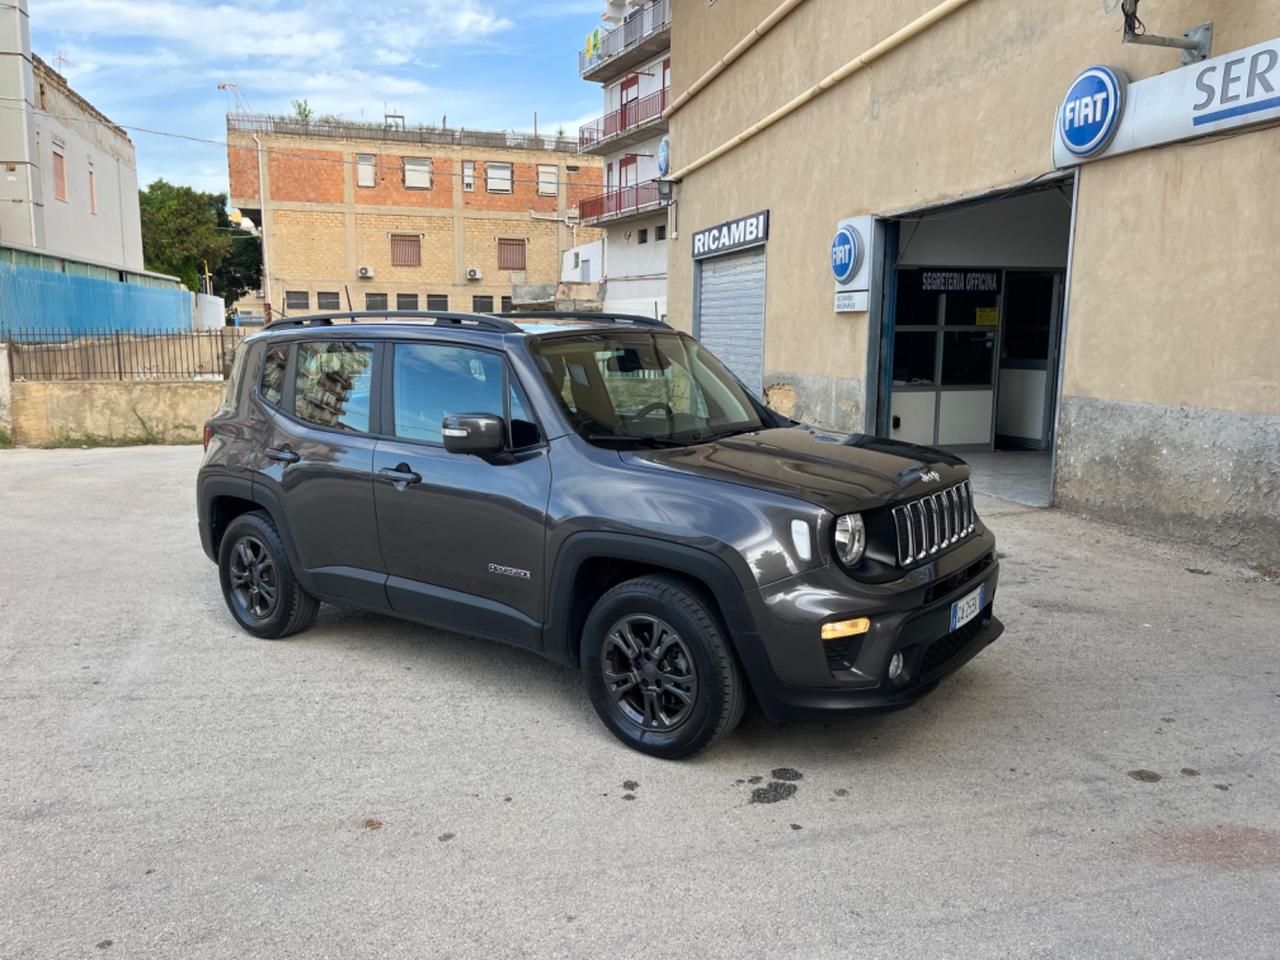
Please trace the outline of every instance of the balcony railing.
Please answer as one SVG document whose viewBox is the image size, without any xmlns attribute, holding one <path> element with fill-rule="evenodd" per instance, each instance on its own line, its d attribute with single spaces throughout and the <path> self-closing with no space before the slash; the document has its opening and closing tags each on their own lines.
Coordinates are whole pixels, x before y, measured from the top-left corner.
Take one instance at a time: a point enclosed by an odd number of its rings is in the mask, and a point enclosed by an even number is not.
<svg viewBox="0 0 1280 960">
<path fill-rule="evenodd" d="M 585 149 L 659 118 L 669 103 L 669 87 L 665 87 L 655 93 L 626 103 L 621 108 L 580 127 L 579 148 Z"/>
<path fill-rule="evenodd" d="M 658 188 L 659 180 L 653 179 L 636 184 L 620 187 L 600 195 L 582 200 L 579 206 L 580 217 L 582 221 L 594 220 L 619 216 L 651 206 L 658 205 L 661 201 Z"/>
<path fill-rule="evenodd" d="M 668 29 L 671 23 L 671 0 L 654 0 L 624 19 L 618 27 L 602 35 L 598 42 L 579 52 L 579 73 L 584 75 L 600 65 L 636 47 L 652 36 Z"/>
</svg>

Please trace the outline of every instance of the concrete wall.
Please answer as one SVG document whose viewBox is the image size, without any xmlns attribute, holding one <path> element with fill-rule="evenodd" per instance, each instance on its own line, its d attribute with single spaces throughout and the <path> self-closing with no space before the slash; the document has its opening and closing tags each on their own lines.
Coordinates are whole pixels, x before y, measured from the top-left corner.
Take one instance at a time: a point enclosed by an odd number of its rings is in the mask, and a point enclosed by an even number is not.
<svg viewBox="0 0 1280 960">
<path fill-rule="evenodd" d="M 39 445 L 91 437 L 119 439 L 156 439 L 172 443 L 199 442 L 202 437 L 203 423 L 217 407 L 224 389 L 224 382 L 18 382 L 12 384 L 11 412 L 14 442 L 25 445 Z"/>
<path fill-rule="evenodd" d="M 1275 536 L 1275 470 L 1260 445 L 1274 441 L 1274 418 L 1280 414 L 1280 348 L 1274 304 L 1280 301 L 1280 193 L 1273 184 L 1280 130 L 1253 131 L 1086 164 L 1082 169 L 1067 324 L 1057 502 L 1123 519 L 1134 518 L 1174 534 L 1239 547 L 1248 543 L 1277 561 L 1280 537 Z M 1051 137 L 1056 108 L 1075 75 L 1093 63 L 1113 64 L 1137 80 L 1177 67 L 1177 52 L 1120 43 L 1120 14 L 1105 15 L 1102 3 L 974 1 L 688 178 L 677 188 L 679 241 L 672 244 L 669 270 L 670 317 L 677 326 L 691 328 L 694 272 L 686 238 L 697 229 L 768 207 L 771 213 L 766 300 L 765 378 L 779 402 L 836 416 L 830 427 L 857 427 L 866 404 L 868 316 L 833 313 L 828 251 L 836 220 L 861 213 L 893 214 L 1010 187 L 1052 172 Z M 670 121 L 674 171 L 712 150 L 935 5 L 934 0 L 897 0 L 854 7 L 845 0 L 807 0 Z M 674 93 L 678 94 L 776 7 L 775 0 L 707 4 L 701 0 L 673 0 Z M 1269 0 L 1165 0 L 1142 11 L 1151 33 L 1174 34 L 1213 20 L 1215 55 L 1280 36 L 1280 6 Z"/>
</svg>

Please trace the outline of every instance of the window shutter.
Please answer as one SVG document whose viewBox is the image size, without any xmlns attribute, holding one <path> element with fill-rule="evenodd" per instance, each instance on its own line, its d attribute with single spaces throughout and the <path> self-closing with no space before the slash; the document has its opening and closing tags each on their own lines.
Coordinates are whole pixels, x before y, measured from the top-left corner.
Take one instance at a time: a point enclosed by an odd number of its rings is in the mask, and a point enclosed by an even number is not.
<svg viewBox="0 0 1280 960">
<path fill-rule="evenodd" d="M 522 271 L 526 270 L 526 242 L 522 239 L 498 239 L 498 251 L 499 269 Z"/>
<path fill-rule="evenodd" d="M 391 256 L 392 266 L 409 267 L 421 267 L 421 239 L 419 235 L 393 235 L 391 237 Z"/>
</svg>

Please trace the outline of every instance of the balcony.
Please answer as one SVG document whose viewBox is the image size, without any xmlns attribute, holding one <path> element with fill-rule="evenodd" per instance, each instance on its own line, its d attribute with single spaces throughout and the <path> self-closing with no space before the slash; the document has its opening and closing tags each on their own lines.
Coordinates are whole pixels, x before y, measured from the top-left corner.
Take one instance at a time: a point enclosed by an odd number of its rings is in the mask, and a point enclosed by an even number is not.
<svg viewBox="0 0 1280 960">
<path fill-rule="evenodd" d="M 634 216 L 646 214 L 665 206 L 667 202 L 660 197 L 657 178 L 636 184 L 616 188 L 598 196 L 582 200 L 579 205 L 580 223 L 593 226 L 623 220 Z"/>
<path fill-rule="evenodd" d="M 664 129 L 666 125 L 662 115 L 670 100 L 669 87 L 665 87 L 658 91 L 639 99 L 627 102 L 620 108 L 581 127 L 579 134 L 579 151 L 600 154 L 636 143 Z"/>
<path fill-rule="evenodd" d="M 619 26 L 601 36 L 598 45 L 579 52 L 579 72 L 582 79 L 594 82 L 607 82 L 619 76 L 629 69 L 669 49 L 671 22 L 671 0 L 653 0 L 625 18 Z"/>
</svg>

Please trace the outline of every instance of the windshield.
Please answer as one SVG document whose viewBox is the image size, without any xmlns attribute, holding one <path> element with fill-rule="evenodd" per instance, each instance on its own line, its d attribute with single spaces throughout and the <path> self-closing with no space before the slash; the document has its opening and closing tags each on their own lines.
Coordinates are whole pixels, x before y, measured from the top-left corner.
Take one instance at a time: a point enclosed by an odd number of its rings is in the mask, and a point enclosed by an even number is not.
<svg viewBox="0 0 1280 960">
<path fill-rule="evenodd" d="M 766 426 L 765 413 L 716 358 L 694 340 L 672 332 L 620 330 L 539 341 L 532 346 L 536 361 L 550 389 L 560 401 L 576 431 L 594 443 L 628 442 L 670 445 L 701 442 Z"/>
</svg>

